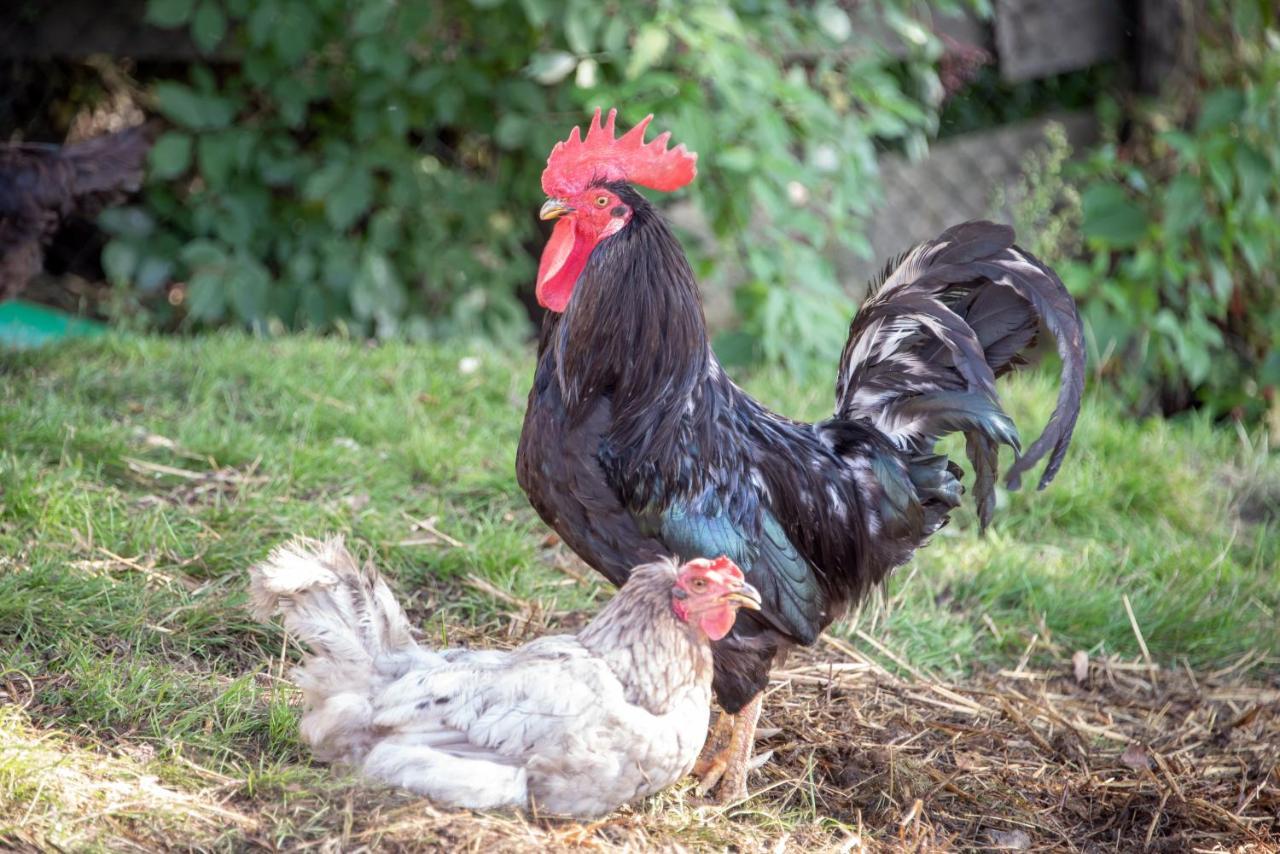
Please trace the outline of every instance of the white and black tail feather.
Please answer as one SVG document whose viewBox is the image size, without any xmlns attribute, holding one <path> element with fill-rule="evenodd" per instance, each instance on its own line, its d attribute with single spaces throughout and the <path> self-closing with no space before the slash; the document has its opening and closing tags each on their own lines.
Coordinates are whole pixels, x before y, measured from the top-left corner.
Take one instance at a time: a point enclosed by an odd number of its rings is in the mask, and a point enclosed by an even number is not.
<svg viewBox="0 0 1280 854">
<path fill-rule="evenodd" d="M 949 229 L 936 240 L 921 244 L 888 266 L 880 283 L 874 286 L 853 320 L 842 357 L 836 390 L 836 417 L 875 425 L 899 450 L 930 461 L 936 439 L 953 432 L 965 433 L 969 460 L 975 469 L 975 488 L 980 522 L 985 528 L 993 509 L 999 444 L 1021 450 L 1016 429 L 1000 405 L 994 380 L 1022 362 L 1022 353 L 1033 345 L 1041 323 L 1054 335 L 1062 362 L 1060 390 L 1056 407 L 1042 434 L 1015 461 L 1005 476 L 1010 488 L 1018 488 L 1021 476 L 1048 453 L 1039 488 L 1049 484 L 1060 466 L 1074 429 L 1083 390 L 1084 354 L 1081 326 L 1076 306 L 1057 275 L 1015 244 L 1012 228 L 987 222 L 970 222 Z M 932 479 L 934 466 L 916 466 Z"/>
<path fill-rule="evenodd" d="M 373 724 L 373 698 L 377 692 L 411 668 L 437 656 L 416 643 L 406 616 L 386 583 L 371 565 L 361 566 L 346 548 L 341 536 L 322 540 L 298 538 L 274 549 L 266 561 L 250 570 L 250 588 L 253 610 L 262 620 L 279 613 L 288 632 L 309 647 L 303 663 L 294 670 L 291 678 L 304 693 L 307 709 L 302 722 L 302 735 L 321 759 L 354 762 L 370 748 Z"/>
</svg>

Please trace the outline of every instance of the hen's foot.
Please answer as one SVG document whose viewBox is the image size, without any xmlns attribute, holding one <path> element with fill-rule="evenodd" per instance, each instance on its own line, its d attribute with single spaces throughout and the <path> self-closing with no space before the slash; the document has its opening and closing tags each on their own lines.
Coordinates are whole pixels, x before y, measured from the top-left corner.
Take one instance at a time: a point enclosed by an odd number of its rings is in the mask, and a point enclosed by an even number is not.
<svg viewBox="0 0 1280 854">
<path fill-rule="evenodd" d="M 714 800 L 721 804 L 731 804 L 748 798 L 747 777 L 753 766 L 752 757 L 755 734 L 762 703 L 762 695 L 757 695 L 736 715 L 721 714 L 694 771 L 700 779 L 698 790 L 703 795 L 714 790 Z M 713 744 L 722 727 L 728 730 L 728 737 L 720 747 Z"/>
</svg>

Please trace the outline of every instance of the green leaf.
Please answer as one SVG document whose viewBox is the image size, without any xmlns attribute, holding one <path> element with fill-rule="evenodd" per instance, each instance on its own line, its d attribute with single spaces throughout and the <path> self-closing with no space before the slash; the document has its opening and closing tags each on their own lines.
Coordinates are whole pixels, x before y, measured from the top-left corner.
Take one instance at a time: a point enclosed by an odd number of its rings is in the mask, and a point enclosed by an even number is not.
<svg viewBox="0 0 1280 854">
<path fill-rule="evenodd" d="M 401 313 L 406 303 L 403 286 L 388 258 L 382 253 L 369 251 L 365 253 L 351 290 L 352 310 L 356 317 L 367 320 L 382 316 L 393 317 Z"/>
<path fill-rule="evenodd" d="M 345 160 L 333 159 L 325 162 L 323 166 L 311 173 L 303 186 L 303 198 L 314 201 L 323 200 L 335 190 L 341 182 L 347 170 L 347 164 Z"/>
<path fill-rule="evenodd" d="M 565 37 L 570 50 L 579 55 L 590 53 L 595 48 L 595 39 L 604 16 L 604 5 L 597 0 L 573 1 L 564 20 Z"/>
<path fill-rule="evenodd" d="M 919 20 L 892 6 L 885 8 L 885 18 L 894 31 L 911 45 L 922 47 L 928 45 L 931 39 L 930 31 L 923 26 Z"/>
<path fill-rule="evenodd" d="M 272 32 L 272 43 L 278 56 L 284 63 L 291 65 L 301 62 L 311 48 L 317 22 L 316 13 L 304 3 L 295 1 L 282 4 L 280 15 Z"/>
<path fill-rule="evenodd" d="M 1189 161 L 1194 161 L 1198 150 L 1198 143 L 1197 138 L 1185 132 L 1174 130 L 1164 132 L 1159 135 L 1160 140 Z"/>
<path fill-rule="evenodd" d="M 719 333 L 715 336 L 713 348 L 716 355 L 725 365 L 733 367 L 745 367 L 758 360 L 760 348 L 758 338 L 742 330 L 733 330 Z"/>
<path fill-rule="evenodd" d="M 388 0 L 372 0 L 360 6 L 352 23 L 352 32 L 358 36 L 371 35 L 382 31 L 394 7 L 393 3 Z"/>
<path fill-rule="evenodd" d="M 161 135 L 156 141 L 149 154 L 151 173 L 153 177 L 166 180 L 174 178 L 186 171 L 191 163 L 192 141 L 191 135 L 180 132 L 170 131 Z"/>
<path fill-rule="evenodd" d="M 853 28 L 848 14 L 836 4 L 824 3 L 815 8 L 815 19 L 820 29 L 835 42 L 846 42 L 852 34 Z"/>
<path fill-rule="evenodd" d="M 134 280 L 138 289 L 144 292 L 155 292 L 164 284 L 170 280 L 174 265 L 172 259 L 150 255 L 145 255 L 140 261 L 134 276 Z"/>
<path fill-rule="evenodd" d="M 581 89 L 590 89 L 595 87 L 598 81 L 599 73 L 599 65 L 594 59 L 586 58 L 579 62 L 577 68 L 575 76 L 575 85 Z"/>
<path fill-rule="evenodd" d="M 238 153 L 237 137 L 234 131 L 202 134 L 197 142 L 197 158 L 201 174 L 212 189 L 220 189 L 226 185 L 237 163 Z"/>
<path fill-rule="evenodd" d="M 629 30 L 625 17 L 618 15 L 611 15 L 605 25 L 602 37 L 603 49 L 610 54 L 620 54 L 626 49 Z"/>
<path fill-rule="evenodd" d="M 193 40 L 198 48 L 205 53 L 211 53 L 222 40 L 226 32 L 226 17 L 216 0 L 203 0 L 197 9 L 191 23 L 191 32 Z"/>
<path fill-rule="evenodd" d="M 246 248 L 250 246 L 263 223 L 265 211 L 261 188 L 250 187 L 237 194 L 228 194 L 219 198 L 219 208 L 214 219 L 213 232 L 219 239 L 230 245 L 242 248 Z"/>
<path fill-rule="evenodd" d="M 1123 189 L 1113 184 L 1093 184 L 1082 193 L 1083 218 L 1082 227 L 1085 236 L 1113 247 L 1124 248 L 1137 244 L 1146 234 L 1147 218 L 1141 207 L 1129 200 Z"/>
<path fill-rule="evenodd" d="M 1224 201 L 1233 199 L 1233 181 L 1235 173 L 1235 165 L 1232 153 L 1233 143 L 1229 140 L 1214 140 L 1220 144 L 1211 146 L 1205 151 L 1202 161 L 1203 165 L 1207 170 L 1212 184 L 1218 195 L 1219 199 Z"/>
<path fill-rule="evenodd" d="M 297 77 L 285 76 L 274 81 L 270 90 L 278 104 L 282 121 L 290 128 L 300 128 L 305 122 L 311 97 L 310 90 L 304 82 Z"/>
<path fill-rule="evenodd" d="M 1211 347 L 1220 345 L 1221 339 L 1217 329 L 1208 323 L 1197 312 L 1180 321 L 1167 309 L 1161 309 L 1156 316 L 1155 328 L 1160 331 L 1174 343 L 1179 364 L 1187 379 L 1193 386 L 1198 385 L 1206 380 L 1212 367 Z"/>
<path fill-rule="evenodd" d="M 565 79 L 575 68 L 578 60 L 570 53 L 563 51 L 551 51 L 534 54 L 525 69 L 525 73 L 534 80 L 544 85 L 553 85 Z"/>
<path fill-rule="evenodd" d="M 447 125 L 456 121 L 465 101 L 465 95 L 455 86 L 443 86 L 437 90 L 433 99 L 435 110 L 435 120 L 441 124 Z"/>
<path fill-rule="evenodd" d="M 445 70 L 439 67 L 429 67 L 420 69 L 410 76 L 406 86 L 409 92 L 419 96 L 426 95 L 443 82 L 445 78 Z"/>
<path fill-rule="evenodd" d="M 1259 377 L 1260 383 L 1266 385 L 1280 385 L 1280 346 L 1270 352 L 1264 361 L 1260 370 Z"/>
<path fill-rule="evenodd" d="M 103 248 L 101 259 L 103 270 L 108 280 L 117 287 L 123 287 L 131 281 L 137 266 L 140 254 L 137 246 L 129 242 L 118 239 L 113 239 Z"/>
<path fill-rule="evenodd" d="M 1233 88 L 1222 88 L 1210 93 L 1204 100 L 1197 123 L 1197 132 L 1202 134 L 1212 132 L 1226 127 L 1238 119 L 1245 106 L 1245 96 L 1240 90 Z"/>
<path fill-rule="evenodd" d="M 195 239 L 184 246 L 180 253 L 180 257 L 184 264 L 193 271 L 212 268 L 219 270 L 226 264 L 227 256 L 221 244 L 205 239 Z"/>
<path fill-rule="evenodd" d="M 344 231 L 356 222 L 367 210 L 372 202 L 373 190 L 373 180 L 368 170 L 354 164 L 345 173 L 331 192 L 326 196 L 324 201 L 326 217 L 332 226 L 339 231 Z"/>
<path fill-rule="evenodd" d="M 145 16 L 146 21 L 159 27 L 170 28 L 185 24 L 190 19 L 195 0 L 148 0 Z"/>
<path fill-rule="evenodd" d="M 149 212 L 138 206 L 119 206 L 105 209 L 98 217 L 98 223 L 104 230 L 113 235 L 141 240 L 151 237 L 155 231 L 155 219 Z"/>
<path fill-rule="evenodd" d="M 1269 162 L 1265 156 L 1249 143 L 1241 142 L 1237 144 L 1235 155 L 1235 166 L 1242 193 L 1249 198 L 1256 198 L 1275 186 L 1275 180 Z"/>
<path fill-rule="evenodd" d="M 746 173 L 751 172 L 756 166 L 756 158 L 754 152 L 749 147 L 738 145 L 731 145 L 723 148 L 715 157 L 715 163 L 725 170 Z"/>
<path fill-rule="evenodd" d="M 1212 258 L 1209 263 L 1210 275 L 1210 283 L 1216 303 L 1222 307 L 1226 306 L 1235 289 L 1235 282 L 1228 267 L 1219 258 Z"/>
<path fill-rule="evenodd" d="M 220 271 L 216 273 L 206 272 L 198 273 L 189 280 L 187 291 L 186 305 L 190 317 L 196 320 L 212 323 L 219 321 L 225 316 L 227 303 L 226 292 L 226 283 L 223 275 Z"/>
<path fill-rule="evenodd" d="M 265 318 L 270 282 L 269 272 L 257 260 L 247 257 L 240 257 L 228 268 L 226 286 L 232 308 L 241 319 L 252 322 L 261 320 Z"/>
<path fill-rule="evenodd" d="M 1259 275 L 1267 264 L 1268 257 L 1274 253 L 1274 245 L 1268 240 L 1266 235 L 1246 229 L 1242 229 L 1236 233 L 1236 243 L 1250 269 L 1255 275 Z"/>
<path fill-rule="evenodd" d="M 499 118 L 494 130 L 494 138 L 498 145 L 507 149 L 518 149 L 524 142 L 528 125 L 528 121 L 526 117 L 518 113 L 505 113 Z"/>
<path fill-rule="evenodd" d="M 634 80 L 661 60 L 667 51 L 670 41 L 670 37 L 666 29 L 656 25 L 646 25 L 636 36 L 626 71 L 626 78 Z"/>
<path fill-rule="evenodd" d="M 269 42 L 275 30 L 281 23 L 281 14 L 279 4 L 274 0 L 257 0 L 246 20 L 245 28 L 249 38 L 250 46 L 261 47 Z"/>
<path fill-rule="evenodd" d="M 215 95 L 197 93 L 188 86 L 170 81 L 161 81 L 155 87 L 157 105 L 161 113 L 183 127 L 194 130 L 206 130 L 228 127 L 236 110 L 228 99 Z"/>
<path fill-rule="evenodd" d="M 548 0 L 521 0 L 521 5 L 525 13 L 526 18 L 533 27 L 540 28 L 547 23 L 550 18 L 551 10 Z"/>
<path fill-rule="evenodd" d="M 1183 174 L 1176 177 L 1165 190 L 1164 218 L 1167 231 L 1172 235 L 1181 235 L 1197 223 L 1204 212 L 1204 206 L 1202 190 L 1198 180 L 1190 175 Z"/>
</svg>

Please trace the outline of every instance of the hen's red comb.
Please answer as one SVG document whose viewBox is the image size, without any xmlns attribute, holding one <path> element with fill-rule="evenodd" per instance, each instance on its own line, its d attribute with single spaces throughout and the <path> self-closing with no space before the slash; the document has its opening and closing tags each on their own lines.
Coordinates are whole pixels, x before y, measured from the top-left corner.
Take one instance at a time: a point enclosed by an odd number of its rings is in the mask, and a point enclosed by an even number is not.
<svg viewBox="0 0 1280 854">
<path fill-rule="evenodd" d="M 711 569 L 717 571 L 725 573 L 739 580 L 745 579 L 742 571 L 735 562 L 725 555 L 721 555 L 711 562 Z"/>
<path fill-rule="evenodd" d="M 601 110 L 597 108 L 585 139 L 581 137 L 579 128 L 575 126 L 567 140 L 557 143 L 551 153 L 541 179 L 544 192 L 551 197 L 571 195 L 582 190 L 593 180 L 624 181 L 668 193 L 690 183 L 696 175 L 696 154 L 687 151 L 682 143 L 669 151 L 666 146 L 670 133 L 665 131 L 649 143 L 644 142 L 645 129 L 654 117 L 649 115 L 621 137 L 615 138 L 616 109 L 610 109 L 606 122 L 601 126 Z"/>
<path fill-rule="evenodd" d="M 734 561 L 724 554 L 714 559 L 696 559 L 689 562 L 686 566 L 699 568 L 707 572 L 713 571 L 725 574 L 738 580 L 745 580 L 744 574 Z"/>
</svg>

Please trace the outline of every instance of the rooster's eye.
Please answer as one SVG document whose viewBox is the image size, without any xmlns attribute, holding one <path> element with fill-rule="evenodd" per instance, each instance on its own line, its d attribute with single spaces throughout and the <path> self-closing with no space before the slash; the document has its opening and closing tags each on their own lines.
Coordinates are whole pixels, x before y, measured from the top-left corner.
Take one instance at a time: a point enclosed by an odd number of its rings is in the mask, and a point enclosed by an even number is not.
<svg viewBox="0 0 1280 854">
<path fill-rule="evenodd" d="M 602 208 L 607 206 L 610 202 L 610 198 L 605 195 L 596 196 L 595 203 L 597 206 Z"/>
<path fill-rule="evenodd" d="M 704 591 L 706 587 L 706 581 L 701 578 L 695 578 L 690 581 L 690 587 L 695 593 Z"/>
</svg>

